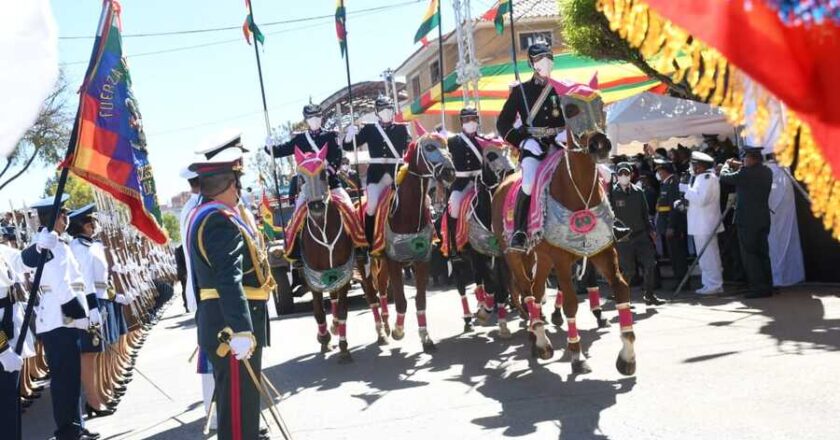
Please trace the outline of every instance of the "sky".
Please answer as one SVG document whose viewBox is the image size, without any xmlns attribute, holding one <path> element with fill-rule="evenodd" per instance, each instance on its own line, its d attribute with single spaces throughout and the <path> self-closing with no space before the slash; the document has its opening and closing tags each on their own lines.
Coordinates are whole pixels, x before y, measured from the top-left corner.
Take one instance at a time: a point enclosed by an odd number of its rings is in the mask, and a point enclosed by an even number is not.
<svg viewBox="0 0 840 440">
<path fill-rule="evenodd" d="M 123 45 L 143 119 L 160 203 L 165 205 L 171 197 L 188 188 L 177 172 L 192 159 L 194 150 L 202 140 L 226 128 L 242 130 L 244 144 L 255 154 L 261 151 L 266 134 L 254 50 L 245 41 L 240 27 L 246 16 L 245 0 L 121 0 L 124 35 L 228 27 L 235 29 L 213 32 L 147 37 L 124 37 Z M 271 125 L 277 126 L 288 120 L 300 121 L 302 107 L 311 99 L 318 103 L 346 85 L 344 61 L 341 57 L 334 30 L 335 0 L 252 0 L 255 20 L 267 38 L 261 56 Z M 352 82 L 380 80 L 380 74 L 387 68 L 394 69 L 420 46 L 413 44 L 413 37 L 428 5 L 428 0 L 345 0 Z M 81 83 L 91 51 L 101 8 L 99 0 L 52 0 L 51 4 L 59 30 L 59 56 L 71 88 L 76 89 Z M 7 210 L 10 201 L 17 207 L 42 197 L 45 179 L 54 172 L 54 166 L 33 166 L 26 174 L 4 189 L 0 197 L 0 210 Z M 443 32 L 453 29 L 451 2 L 442 1 Z M 478 17 L 495 4 L 493 0 L 472 0 L 472 17 Z M 264 25 L 268 23 L 325 15 L 330 17 L 287 24 Z M 353 13 L 357 10 L 410 3 L 382 11 Z M 70 105 L 74 112 L 78 100 L 71 96 Z"/>
</svg>

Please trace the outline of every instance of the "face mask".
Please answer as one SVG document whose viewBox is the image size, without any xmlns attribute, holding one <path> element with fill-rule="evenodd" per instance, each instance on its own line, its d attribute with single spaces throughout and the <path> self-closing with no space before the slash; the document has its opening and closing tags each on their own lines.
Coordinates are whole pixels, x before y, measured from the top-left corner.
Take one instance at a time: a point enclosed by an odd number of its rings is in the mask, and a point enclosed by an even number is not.
<svg viewBox="0 0 840 440">
<path fill-rule="evenodd" d="M 694 167 L 690 167 L 689 170 L 689 172 L 691 176 L 695 176 L 697 174 Z"/>
<path fill-rule="evenodd" d="M 472 134 L 476 132 L 478 127 L 478 122 L 472 121 L 468 122 L 465 122 L 462 126 L 463 131 L 468 134 Z"/>
<path fill-rule="evenodd" d="M 312 130 L 319 130 L 321 127 L 322 122 L 322 118 L 320 117 L 312 117 L 305 120 L 311 131 Z"/>
<path fill-rule="evenodd" d="M 630 176 L 622 175 L 621 175 L 617 177 L 617 179 L 618 183 L 622 186 L 627 186 L 630 184 L 631 178 Z"/>
<path fill-rule="evenodd" d="M 544 78 L 549 78 L 551 74 L 553 68 L 554 62 L 551 58 L 546 57 L 539 60 L 533 66 L 535 72 L 540 76 Z"/>
<path fill-rule="evenodd" d="M 393 119 L 393 115 L 394 113 L 392 109 L 384 109 L 380 111 L 377 114 L 380 120 L 385 123 L 390 123 Z"/>
<path fill-rule="evenodd" d="M 655 176 L 657 181 L 662 182 L 663 180 L 662 175 L 658 173 L 657 172 Z"/>
</svg>

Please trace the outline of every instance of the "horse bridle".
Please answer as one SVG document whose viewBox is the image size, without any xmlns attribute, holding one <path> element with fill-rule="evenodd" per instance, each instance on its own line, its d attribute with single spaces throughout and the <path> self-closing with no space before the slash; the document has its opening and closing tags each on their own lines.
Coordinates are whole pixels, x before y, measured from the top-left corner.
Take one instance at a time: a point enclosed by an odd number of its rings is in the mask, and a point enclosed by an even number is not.
<svg viewBox="0 0 840 440">
<path fill-rule="evenodd" d="M 426 156 L 424 147 L 419 140 L 415 148 L 415 153 L 416 159 L 408 164 L 407 173 L 420 179 L 420 195 L 419 206 L 421 207 L 418 211 L 418 223 L 417 232 L 421 232 L 423 227 L 423 208 L 427 191 L 426 186 L 427 179 L 434 178 L 438 174 L 438 169 L 444 167 L 444 160 L 437 164 L 432 164 Z M 411 164 L 415 162 L 419 162 L 421 159 L 427 171 L 426 173 L 420 173 L 416 172 L 411 169 Z M 395 192 L 394 211 L 399 204 L 398 192 Z M 439 148 L 436 151 L 444 158 L 446 157 L 445 153 Z"/>
</svg>

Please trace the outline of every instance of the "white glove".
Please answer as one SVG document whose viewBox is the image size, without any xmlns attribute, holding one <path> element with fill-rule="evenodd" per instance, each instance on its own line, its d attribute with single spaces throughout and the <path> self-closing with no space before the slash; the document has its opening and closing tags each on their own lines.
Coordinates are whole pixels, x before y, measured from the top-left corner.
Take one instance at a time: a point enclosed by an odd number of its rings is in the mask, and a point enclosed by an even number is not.
<svg viewBox="0 0 840 440">
<path fill-rule="evenodd" d="M 558 133 L 555 137 L 555 142 L 559 145 L 566 145 L 567 139 L 567 134 L 565 128 L 562 132 Z"/>
<path fill-rule="evenodd" d="M 36 234 L 34 238 L 34 242 L 36 246 L 39 251 L 45 249 L 50 250 L 54 249 L 58 242 L 58 237 L 57 233 L 49 231 L 45 229 Z"/>
<path fill-rule="evenodd" d="M 538 141 L 533 138 L 528 138 L 521 143 L 521 148 L 525 150 L 529 151 L 535 155 L 539 155 L 543 154 L 542 148 Z"/>
<path fill-rule="evenodd" d="M 118 293 L 115 295 L 114 302 L 124 305 L 130 304 L 125 294 Z"/>
<path fill-rule="evenodd" d="M 232 337 L 229 344 L 234 356 L 238 360 L 249 359 L 255 347 L 255 341 L 253 336 L 249 334 L 239 334 Z"/>
<path fill-rule="evenodd" d="M 95 325 L 101 325 L 102 323 L 101 315 L 99 310 L 97 309 L 91 309 L 89 312 L 89 320 L 90 324 Z"/>
<path fill-rule="evenodd" d="M 6 372 L 11 372 L 18 371 L 22 368 L 23 360 L 19 355 L 15 353 L 11 346 L 9 348 L 4 351 L 0 354 L 0 364 L 2 364 L 3 368 Z"/>
<path fill-rule="evenodd" d="M 266 137 L 265 142 L 265 146 L 271 148 L 272 148 L 279 143 L 275 137 L 275 136 L 271 135 L 271 134 Z"/>
<path fill-rule="evenodd" d="M 347 127 L 345 134 L 344 143 L 348 143 L 352 142 L 354 138 L 357 134 L 358 133 L 358 129 L 355 125 L 351 125 Z"/>
<path fill-rule="evenodd" d="M 90 322 L 88 318 L 80 318 L 82 319 L 77 319 L 73 321 L 71 325 L 72 325 L 73 328 L 77 328 L 82 330 L 86 330 L 90 327 Z"/>
</svg>

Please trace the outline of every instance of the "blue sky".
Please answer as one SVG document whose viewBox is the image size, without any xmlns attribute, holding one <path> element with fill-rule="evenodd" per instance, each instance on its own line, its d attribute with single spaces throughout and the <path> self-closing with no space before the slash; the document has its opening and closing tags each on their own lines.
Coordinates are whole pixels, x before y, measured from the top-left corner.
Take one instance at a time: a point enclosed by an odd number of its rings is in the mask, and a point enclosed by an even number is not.
<svg viewBox="0 0 840 440">
<path fill-rule="evenodd" d="M 124 38 L 124 50 L 127 54 L 134 87 L 143 115 L 153 169 L 161 203 L 186 188 L 177 171 L 190 160 L 194 147 L 203 138 L 226 127 L 241 128 L 246 146 L 257 152 L 266 138 L 253 48 L 246 44 L 240 28 L 246 14 L 243 0 L 122 0 L 123 34 L 136 34 L 235 26 L 232 30 L 184 35 Z M 262 57 L 271 124 L 276 126 L 285 121 L 300 119 L 301 108 L 311 96 L 316 103 L 346 85 L 344 62 L 340 56 L 332 17 L 307 22 L 260 27 L 267 38 Z M 353 15 L 353 11 L 401 3 L 412 0 L 346 0 L 352 78 L 354 82 L 380 79 L 379 74 L 387 68 L 395 68 L 418 47 L 413 44 L 413 37 L 428 4 L 426 0 L 381 12 Z M 335 0 L 252 0 L 257 24 L 334 14 Z M 94 35 L 101 7 L 98 0 L 52 0 L 52 4 L 61 37 Z M 0 193 L 0 210 L 8 209 L 10 199 L 16 206 L 41 196 L 46 178 L 53 172 L 53 167 L 42 167 L 30 171 Z M 58 50 L 72 89 L 82 82 L 93 39 L 61 39 Z M 472 0 L 473 16 L 479 16 L 494 4 L 494 0 Z M 451 2 L 443 1 L 444 32 L 452 29 Z M 135 56 L 139 54 L 218 42 L 222 43 L 152 55 Z"/>
</svg>

